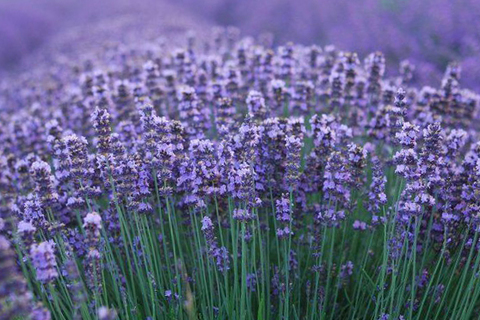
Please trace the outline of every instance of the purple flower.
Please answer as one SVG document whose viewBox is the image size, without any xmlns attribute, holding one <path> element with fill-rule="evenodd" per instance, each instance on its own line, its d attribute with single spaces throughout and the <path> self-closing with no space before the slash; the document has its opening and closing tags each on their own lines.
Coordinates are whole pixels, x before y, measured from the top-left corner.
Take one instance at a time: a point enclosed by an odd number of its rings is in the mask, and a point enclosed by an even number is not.
<svg viewBox="0 0 480 320">
<path fill-rule="evenodd" d="M 265 103 L 265 100 L 263 96 L 260 92 L 254 91 L 250 91 L 247 97 L 246 102 L 246 103 L 248 107 L 248 112 L 253 115 L 253 118 L 262 120 L 266 118 L 268 116 L 269 112 L 269 111 Z"/>
<path fill-rule="evenodd" d="M 277 113 L 283 108 L 284 104 L 287 99 L 288 95 L 288 91 L 286 87 L 286 85 L 284 81 L 279 79 L 273 79 L 270 84 L 274 101 L 275 103 L 275 109 Z"/>
<path fill-rule="evenodd" d="M 172 291 L 170 290 L 166 290 L 164 294 L 164 295 L 168 302 L 170 302 L 172 299 Z"/>
<path fill-rule="evenodd" d="M 347 166 L 346 165 L 346 159 L 338 152 L 333 152 L 327 160 L 327 163 L 325 167 L 324 175 L 323 190 L 325 199 L 333 201 L 340 201 L 346 204 L 350 201 L 350 190 L 348 186 L 352 181 L 352 175 Z"/>
<path fill-rule="evenodd" d="M 390 131 L 391 138 L 395 141 L 400 139 L 398 135 L 404 125 L 405 121 L 406 111 L 406 105 L 405 101 L 406 93 L 403 88 L 399 88 L 395 97 L 394 106 L 390 106 L 387 111 L 387 125 Z"/>
<path fill-rule="evenodd" d="M 204 234 L 207 244 L 209 248 L 209 254 L 215 262 L 219 271 L 223 273 L 229 270 L 229 263 L 230 257 L 227 249 L 223 246 L 219 248 L 214 233 L 214 228 L 213 224 L 211 220 L 207 215 L 202 220 L 202 225 L 201 229 Z"/>
<path fill-rule="evenodd" d="M 246 279 L 246 283 L 247 289 L 251 292 L 256 292 L 257 278 L 256 274 L 254 273 L 248 273 Z"/>
<path fill-rule="evenodd" d="M 55 191 L 53 186 L 54 182 L 50 166 L 46 162 L 40 161 L 35 161 L 32 165 L 30 170 L 32 177 L 35 182 L 35 190 L 41 202 L 46 205 L 50 206 L 58 200 L 58 195 Z"/>
<path fill-rule="evenodd" d="M 396 165 L 395 172 L 407 179 L 412 180 L 417 176 L 417 168 L 418 156 L 414 149 L 404 149 L 397 152 L 394 156 L 394 161 Z"/>
<path fill-rule="evenodd" d="M 355 220 L 353 224 L 353 228 L 356 230 L 366 230 L 367 226 L 367 224 L 365 222 L 357 220 Z"/>
<path fill-rule="evenodd" d="M 369 200 L 368 205 L 368 209 L 372 215 L 372 222 L 374 225 L 380 223 L 385 223 L 385 217 L 379 216 L 381 213 L 381 208 L 387 204 L 387 197 L 385 193 L 385 187 L 387 180 L 382 170 L 379 159 L 377 157 L 373 157 L 372 160 L 373 167 L 372 168 L 372 181 L 370 185 L 368 196 Z"/>
<path fill-rule="evenodd" d="M 34 238 L 36 230 L 37 230 L 35 226 L 30 222 L 22 220 L 18 223 L 17 227 L 17 231 L 21 238 L 24 244 L 27 248 L 34 242 Z"/>
<path fill-rule="evenodd" d="M 49 310 L 41 306 L 38 306 L 33 309 L 30 315 L 31 319 L 34 320 L 49 320 L 51 319 L 51 315 Z"/>
<path fill-rule="evenodd" d="M 406 148 L 413 148 L 416 146 L 416 142 L 418 135 L 419 130 L 418 126 L 412 124 L 408 122 L 404 122 L 406 123 L 403 123 L 401 131 L 397 132 L 395 136 L 399 144 Z"/>
<path fill-rule="evenodd" d="M 210 120 L 209 109 L 202 106 L 195 92 L 194 88 L 187 86 L 180 88 L 178 96 L 179 103 L 178 107 L 179 113 L 179 118 L 183 125 L 184 125 L 186 134 L 190 137 L 200 139 L 204 138 L 206 131 L 208 131 L 211 125 Z"/>
<path fill-rule="evenodd" d="M 101 290 L 101 285 L 100 281 L 101 277 L 101 268 L 100 264 L 101 260 L 101 255 L 99 246 L 100 242 L 100 232 L 102 228 L 102 220 L 99 214 L 95 212 L 90 212 L 85 216 L 83 226 L 85 230 L 86 238 L 86 243 L 89 248 L 86 257 L 84 261 L 87 277 L 89 287 L 93 290 L 97 291 Z"/>
<path fill-rule="evenodd" d="M 364 170 L 366 166 L 366 160 L 367 152 L 363 147 L 359 146 L 354 143 L 347 144 L 347 151 L 348 163 L 351 171 L 352 179 L 352 185 L 358 189 L 363 185 L 364 181 Z"/>
<path fill-rule="evenodd" d="M 113 320 L 117 318 L 117 311 L 116 313 L 115 309 L 111 309 L 105 306 L 102 306 L 98 308 L 98 319 L 101 320 Z"/>
<path fill-rule="evenodd" d="M 235 208 L 232 215 L 233 219 L 237 220 L 241 222 L 248 222 L 253 220 L 254 219 L 254 215 L 251 213 L 249 209 L 245 209 Z"/>
<path fill-rule="evenodd" d="M 368 99 L 372 107 L 377 105 L 380 99 L 381 87 L 381 80 L 384 74 L 385 70 L 385 59 L 384 55 L 380 52 L 373 52 L 365 59 L 365 63 L 368 74 L 366 91 L 368 95 Z"/>
<path fill-rule="evenodd" d="M 218 98 L 215 104 L 216 108 L 215 109 L 216 113 L 215 114 L 215 123 L 219 132 L 225 135 L 233 125 L 236 111 L 231 98 Z"/>
<path fill-rule="evenodd" d="M 345 211 L 343 210 L 337 210 L 334 208 L 321 208 L 319 212 L 316 215 L 316 219 L 321 222 L 327 224 L 325 225 L 330 225 L 334 226 L 340 221 L 344 220 L 345 218 Z"/>
<path fill-rule="evenodd" d="M 334 110 L 339 111 L 339 108 L 343 105 L 344 101 L 343 96 L 345 80 L 345 75 L 341 72 L 333 71 L 330 76 L 329 83 L 330 81 L 330 110 Z"/>
<path fill-rule="evenodd" d="M 288 190 L 295 190 L 300 176 L 300 172 L 301 152 L 303 145 L 302 139 L 294 136 L 286 136 L 285 140 L 286 140 L 285 150 L 286 154 L 286 162 L 285 167 L 286 171 L 285 176 L 285 183 Z"/>
<path fill-rule="evenodd" d="M 228 174 L 228 182 L 227 189 L 233 198 L 246 203 L 249 209 L 259 205 L 260 199 L 256 196 L 255 185 L 255 172 L 253 168 L 246 163 L 241 163 L 236 167 L 231 168 Z"/>
<path fill-rule="evenodd" d="M 39 199 L 34 197 L 29 196 L 23 204 L 23 219 L 31 223 L 35 226 L 40 227 L 44 227 L 48 225 L 47 221 L 44 214 L 44 209 Z"/>
<path fill-rule="evenodd" d="M 92 115 L 93 126 L 97 133 L 98 138 L 98 142 L 97 147 L 99 152 L 103 155 L 108 155 L 111 150 L 111 117 L 108 110 L 97 107 Z"/>
<path fill-rule="evenodd" d="M 55 243 L 51 240 L 37 244 L 33 243 L 30 249 L 30 256 L 32 260 L 32 264 L 36 271 L 36 276 L 37 280 L 41 282 L 46 283 L 50 282 L 54 280 L 58 277 L 57 266 L 55 255 Z"/>
<path fill-rule="evenodd" d="M 347 263 L 342 265 L 340 269 L 340 273 L 339 276 L 344 279 L 350 277 L 353 273 L 354 268 L 354 264 L 350 261 L 347 261 Z"/>
<path fill-rule="evenodd" d="M 195 203 L 197 207 L 206 207 L 206 203 L 205 201 L 208 196 L 216 194 L 220 192 L 219 187 L 219 175 L 216 157 L 215 158 L 216 151 L 212 142 L 208 140 L 199 140 L 195 139 L 191 141 L 189 150 L 190 152 L 190 159 L 186 159 L 182 164 L 181 172 L 182 174 L 178 180 L 178 186 L 184 186 L 189 193 L 191 201 Z"/>
<path fill-rule="evenodd" d="M 101 222 L 102 222 L 101 216 L 98 213 L 94 212 L 90 212 L 85 216 L 84 220 L 83 227 L 86 231 L 87 237 L 92 244 L 96 244 L 99 240 L 100 236 L 100 231 L 102 228 Z"/>
<path fill-rule="evenodd" d="M 314 94 L 314 84 L 310 81 L 298 81 L 295 86 L 294 91 L 293 97 L 294 105 L 294 110 L 298 110 L 300 114 L 304 115 L 308 115 L 311 110 L 312 106 L 312 98 Z M 278 90 L 280 91 L 276 94 L 280 96 L 277 99 L 281 102 L 283 98 L 282 97 L 281 86 Z M 273 87 L 273 82 L 272 85 Z"/>
<path fill-rule="evenodd" d="M 164 293 L 164 295 L 167 301 L 168 302 L 170 303 L 173 299 L 174 297 L 177 301 L 179 299 L 179 295 L 177 293 L 173 294 L 171 290 L 166 290 Z"/>
<path fill-rule="evenodd" d="M 289 198 L 287 194 L 283 194 L 281 199 L 276 200 L 276 218 L 279 223 L 281 227 L 277 229 L 277 235 L 280 239 L 284 238 L 288 238 L 290 236 L 294 233 L 290 230 L 290 226 L 292 221 L 292 211 Z"/>
</svg>

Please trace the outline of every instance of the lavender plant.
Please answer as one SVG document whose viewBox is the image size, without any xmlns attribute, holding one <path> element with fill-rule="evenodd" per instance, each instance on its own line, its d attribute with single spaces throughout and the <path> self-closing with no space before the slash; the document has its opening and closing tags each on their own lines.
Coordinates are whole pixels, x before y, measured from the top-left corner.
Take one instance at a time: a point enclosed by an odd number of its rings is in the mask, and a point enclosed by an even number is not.
<svg viewBox="0 0 480 320">
<path fill-rule="evenodd" d="M 53 56 L 54 64 L 39 64 L 37 73 L 14 78 L 2 89 L 1 110 L 19 109 L 14 113 L 2 112 L 0 131 L 0 319 L 434 319 L 477 319 L 480 315 L 480 195 L 479 94 L 461 87 L 459 65 L 451 64 L 438 88 L 410 86 L 409 81 L 416 68 L 410 63 L 401 63 L 401 77 L 385 77 L 385 56 L 377 51 L 360 60 L 359 55 L 329 46 L 323 48 L 290 43 L 278 48 L 264 47 L 265 39 L 241 38 L 237 29 L 218 29 L 201 41 L 189 34 L 181 48 L 170 48 L 156 41 L 142 47 L 97 47 L 95 58 L 75 61 Z"/>
</svg>

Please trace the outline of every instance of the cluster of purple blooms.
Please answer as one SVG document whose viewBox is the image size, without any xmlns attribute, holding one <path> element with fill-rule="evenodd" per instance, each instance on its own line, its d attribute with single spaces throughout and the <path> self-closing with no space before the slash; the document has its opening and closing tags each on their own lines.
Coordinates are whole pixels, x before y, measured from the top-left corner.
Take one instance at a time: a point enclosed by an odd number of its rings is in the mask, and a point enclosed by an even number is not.
<svg viewBox="0 0 480 320">
<path fill-rule="evenodd" d="M 342 227 L 362 231 L 375 229 L 388 223 L 395 223 L 398 231 L 389 243 L 393 260 L 414 230 L 419 229 L 417 244 L 419 255 L 425 243 L 445 244 L 447 260 L 463 241 L 478 248 L 476 233 L 480 228 L 479 210 L 480 154 L 478 111 L 480 96 L 460 87 L 460 67 L 454 63 L 450 65 L 439 88 L 416 88 L 409 84 L 411 68 L 402 63 L 399 77 L 385 78 L 385 58 L 381 52 L 370 53 L 362 63 L 355 53 L 339 51 L 334 47 L 303 46 L 289 43 L 276 49 L 259 44 L 250 37 L 242 38 L 230 30 L 216 35 L 204 43 L 196 43 L 191 36 L 185 48 L 168 51 L 162 43 L 153 43 L 145 48 L 107 47 L 100 50 L 98 60 L 72 61 L 59 58 L 54 68 L 43 67 L 39 73 L 13 79 L 8 87 L 2 87 L 4 110 L 19 109 L 16 113 L 2 115 L 0 130 L 0 265 L 0 299 L 7 301 L 8 312 L 22 314 L 44 312 L 32 300 L 17 265 L 12 242 L 45 288 L 64 277 L 73 291 L 81 269 L 88 290 L 100 295 L 102 270 L 108 270 L 122 278 L 121 271 L 107 263 L 106 252 L 110 246 L 118 246 L 118 255 L 123 256 L 130 245 L 142 255 L 148 255 L 141 240 L 125 245 L 125 223 L 135 223 L 132 216 L 161 217 L 161 221 L 152 218 L 152 229 L 164 243 L 160 225 L 172 215 L 183 224 L 194 226 L 193 217 L 200 217 L 204 239 L 198 242 L 219 271 L 228 277 L 240 243 L 220 243 L 220 229 L 244 228 L 246 241 L 259 229 L 284 243 L 295 244 L 288 249 L 289 274 L 298 270 L 297 250 L 307 246 L 314 259 L 318 259 L 322 229 Z M 272 279 L 262 279 L 260 274 L 248 274 L 248 286 L 253 290 L 262 281 L 272 281 L 272 295 L 281 296 L 289 285 L 272 260 Z M 312 270 L 324 277 L 336 276 L 343 285 L 357 271 L 351 260 L 329 271 L 319 263 Z M 97 304 L 99 319 L 114 319 L 115 312 Z M 189 261 L 183 266 L 176 261 L 169 268 L 190 268 Z M 388 180 L 398 182 L 387 190 Z M 69 261 L 76 261 L 74 268 L 69 268 Z M 182 292 L 178 299 L 189 299 Z"/>
</svg>

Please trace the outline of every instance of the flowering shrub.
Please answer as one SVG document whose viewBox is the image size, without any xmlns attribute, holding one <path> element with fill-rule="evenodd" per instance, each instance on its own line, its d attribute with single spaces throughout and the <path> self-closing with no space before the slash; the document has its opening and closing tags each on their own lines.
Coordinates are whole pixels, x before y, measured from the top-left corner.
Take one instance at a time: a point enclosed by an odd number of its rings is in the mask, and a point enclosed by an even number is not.
<svg viewBox="0 0 480 320">
<path fill-rule="evenodd" d="M 473 319 L 480 315 L 479 193 L 480 151 L 478 116 L 479 95 L 460 86 L 460 66 L 451 62 L 439 88 L 411 86 L 413 65 L 402 61 L 398 77 L 385 77 L 385 57 L 377 51 L 361 59 L 354 53 L 341 51 L 332 46 L 320 47 L 289 44 L 276 48 L 249 38 L 240 38 L 237 29 L 216 29 L 212 37 L 199 41 L 190 33 L 181 49 L 172 49 L 157 41 L 142 47 L 101 47 L 85 61 L 51 57 L 55 64 L 40 65 L 37 73 L 18 78 L 3 86 L 0 167 L 0 298 L 2 319 L 281 319 Z"/>
</svg>

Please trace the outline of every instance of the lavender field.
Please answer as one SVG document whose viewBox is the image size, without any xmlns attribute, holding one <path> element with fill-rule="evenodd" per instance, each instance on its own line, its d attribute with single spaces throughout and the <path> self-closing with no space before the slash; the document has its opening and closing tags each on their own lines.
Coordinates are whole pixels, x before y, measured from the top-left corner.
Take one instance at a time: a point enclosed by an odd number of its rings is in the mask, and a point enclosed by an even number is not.
<svg viewBox="0 0 480 320">
<path fill-rule="evenodd" d="M 0 1 L 0 320 L 229 319 L 265 320 L 368 319 L 377 320 L 480 319 L 480 94 L 480 29 L 476 28 L 480 12 L 479 1 L 325 1 L 247 0 L 165 1 L 4 1 Z"/>
</svg>

